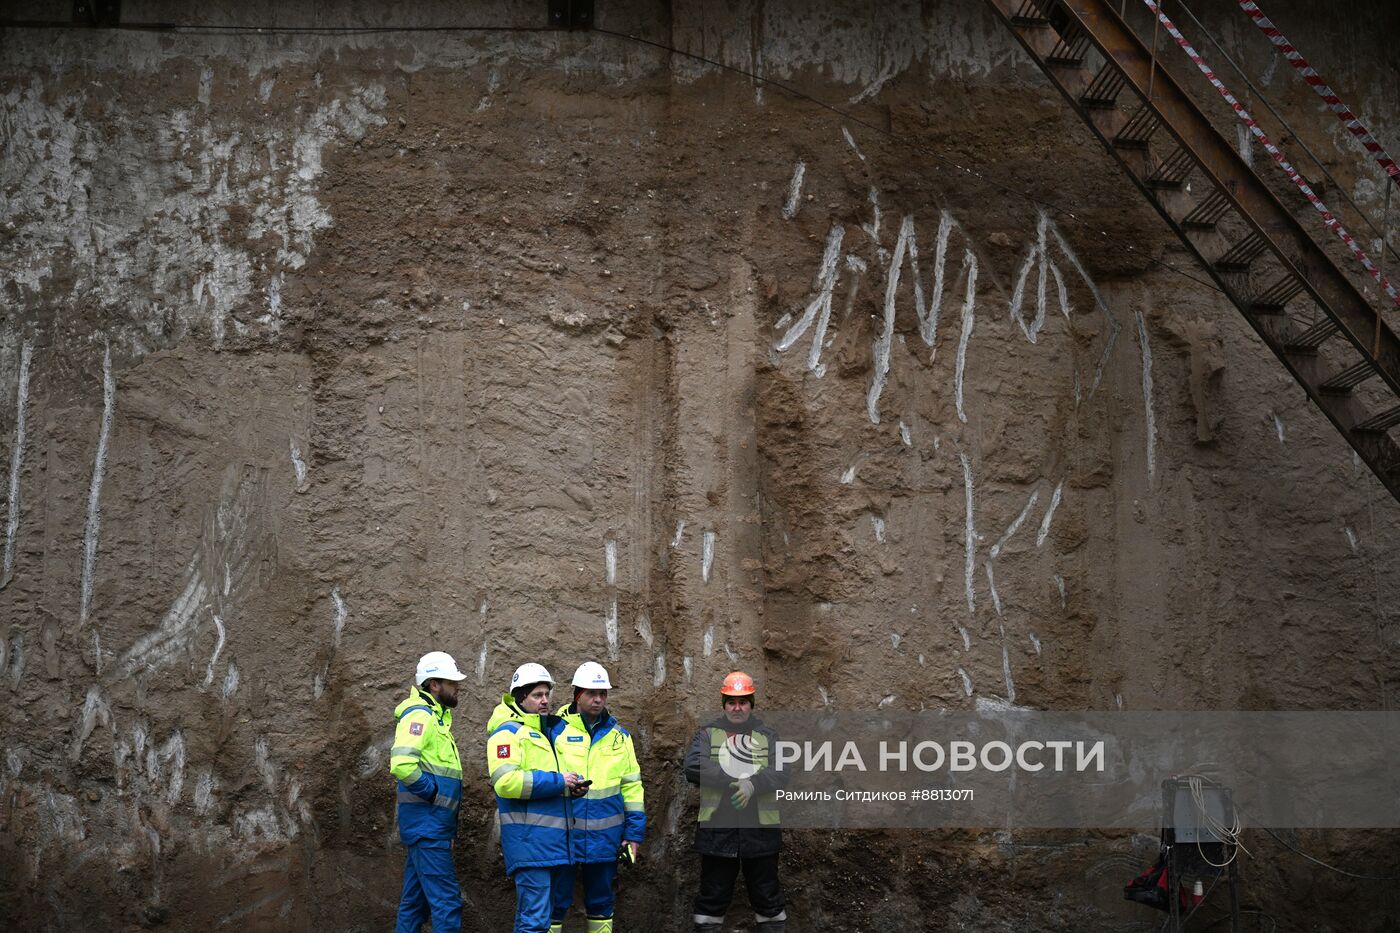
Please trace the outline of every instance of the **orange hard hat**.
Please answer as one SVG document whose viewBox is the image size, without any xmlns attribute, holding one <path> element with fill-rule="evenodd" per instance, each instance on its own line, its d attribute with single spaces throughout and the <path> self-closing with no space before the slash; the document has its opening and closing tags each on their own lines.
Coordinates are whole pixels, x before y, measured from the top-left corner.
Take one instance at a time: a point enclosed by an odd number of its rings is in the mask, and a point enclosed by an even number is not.
<svg viewBox="0 0 1400 933">
<path fill-rule="evenodd" d="M 721 690 L 721 694 L 727 696 L 752 696 L 756 693 L 753 678 L 745 672 L 735 671 L 725 677 Z"/>
</svg>

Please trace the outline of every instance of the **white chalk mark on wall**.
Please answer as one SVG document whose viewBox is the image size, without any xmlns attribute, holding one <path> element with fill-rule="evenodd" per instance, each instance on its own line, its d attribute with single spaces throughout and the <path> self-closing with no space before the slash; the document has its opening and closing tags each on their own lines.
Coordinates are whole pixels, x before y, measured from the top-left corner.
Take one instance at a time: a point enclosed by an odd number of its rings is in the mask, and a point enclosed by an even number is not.
<svg viewBox="0 0 1400 933">
<path fill-rule="evenodd" d="M 664 684 L 666 677 L 666 667 L 664 655 L 657 654 L 654 659 L 654 665 L 653 684 L 654 688 L 659 688 Z"/>
<path fill-rule="evenodd" d="M 974 577 L 976 534 L 974 520 L 973 493 L 973 482 L 971 465 L 966 453 L 959 454 L 964 476 L 966 510 L 965 525 L 965 585 L 967 604 L 970 613 L 975 611 Z"/>
<path fill-rule="evenodd" d="M 1059 574 L 1055 574 L 1053 578 L 1058 591 L 1062 609 L 1067 608 L 1067 597 L 1065 579 Z"/>
<path fill-rule="evenodd" d="M 970 633 L 966 627 L 959 625 L 957 627 L 963 642 L 965 651 L 970 651 Z"/>
<path fill-rule="evenodd" d="M 653 647 L 654 642 L 654 638 L 648 613 L 644 609 L 639 615 L 635 624 L 635 628 L 639 636 L 648 648 Z"/>
<path fill-rule="evenodd" d="M 926 345 L 931 346 L 935 345 L 945 288 L 947 251 L 950 237 L 955 228 L 960 229 L 950 211 L 945 210 L 940 213 L 940 222 L 935 245 L 935 261 L 930 299 L 926 314 L 919 308 L 917 268 L 912 261 L 917 258 L 917 251 L 911 242 L 911 267 L 915 272 L 916 296 L 916 312 L 920 312 L 920 336 Z M 965 263 L 964 273 L 968 270 Z"/>
<path fill-rule="evenodd" d="M 872 240 L 878 246 L 880 239 L 880 230 L 882 223 L 882 214 L 879 202 L 878 190 L 872 186 L 869 191 L 868 198 L 872 208 L 872 219 L 870 223 L 862 224 L 861 228 Z"/>
<path fill-rule="evenodd" d="M 1104 369 L 1118 338 L 1120 326 L 1095 284 L 1072 249 L 1052 220 L 1047 225 L 1063 255 L 1067 258 L 1084 283 L 1105 320 L 1108 332 L 1104 347 L 1097 364 L 1093 381 L 1089 393 L 1091 398 L 1101 383 Z M 1057 282 L 1060 284 L 1065 313 L 1068 317 L 1068 300 L 1064 297 L 1063 284 L 1057 273 Z"/>
<path fill-rule="evenodd" d="M 965 694 L 970 697 L 973 693 L 973 684 L 971 678 L 963 668 L 959 667 L 957 671 L 961 678 Z"/>
<path fill-rule="evenodd" d="M 905 447 L 912 447 L 912 437 L 909 427 L 901 420 L 898 425 L 901 442 Z"/>
<path fill-rule="evenodd" d="M 1002 656 L 1003 670 L 1008 702 L 1013 704 L 1016 698 L 1015 689 L 1010 666 L 1009 653 L 1004 626 L 1001 626 Z"/>
<path fill-rule="evenodd" d="M 1349 526 L 1344 527 L 1344 533 L 1351 549 L 1354 553 L 1359 551 L 1359 539 L 1357 533 Z"/>
<path fill-rule="evenodd" d="M 693 671 L 693 664 L 691 656 L 684 656 L 682 660 L 682 665 L 684 678 L 687 684 L 691 682 Z"/>
<path fill-rule="evenodd" d="M 885 543 L 885 530 L 886 526 L 884 518 L 876 514 L 872 514 L 871 518 L 872 526 L 877 543 Z"/>
<path fill-rule="evenodd" d="M 217 786 L 216 781 L 211 772 L 203 769 L 198 776 L 193 797 L 195 812 L 200 815 L 207 815 L 212 809 L 214 796 Z"/>
<path fill-rule="evenodd" d="M 993 563 L 989 560 L 984 563 L 984 568 L 987 578 L 994 609 L 999 618 L 1002 614 L 1002 606 L 998 591 L 996 587 L 994 574 Z"/>
<path fill-rule="evenodd" d="M 907 257 L 920 336 L 926 345 L 934 347 L 945 287 L 947 247 L 950 235 L 958 226 L 950 211 L 941 211 L 931 293 L 926 300 L 918 265 L 918 249 L 914 217 L 906 214 L 902 220 L 888 274 L 884 299 L 884 314 L 881 333 L 872 346 L 873 378 L 867 397 L 867 413 L 872 423 L 879 423 L 878 402 L 887 379 L 896 313 L 896 301 L 903 268 Z M 975 266 L 971 251 L 966 251 L 963 271 L 970 276 L 975 288 Z M 968 323 L 965 310 L 965 328 Z"/>
<path fill-rule="evenodd" d="M 807 306 L 802 315 L 775 344 L 777 352 L 785 352 L 816 323 L 806 366 L 819 377 L 825 372 L 820 359 L 830 319 L 833 293 L 839 278 L 839 259 L 845 229 L 838 224 L 833 224 L 827 238 L 825 249 L 814 287 L 817 294 Z"/>
<path fill-rule="evenodd" d="M 977 265 L 975 255 L 969 250 L 965 252 L 964 260 L 967 274 L 966 292 L 962 312 L 961 329 L 955 364 L 955 399 L 957 415 L 960 421 L 965 423 L 967 419 L 964 407 L 964 380 L 968 347 L 974 324 L 975 291 L 977 275 Z"/>
<path fill-rule="evenodd" d="M 1142 387 L 1145 411 L 1146 461 L 1149 483 L 1150 487 L 1155 473 L 1155 416 L 1153 402 L 1152 361 L 1151 350 L 1143 315 L 1139 310 L 1135 314 L 1142 361 Z"/>
<path fill-rule="evenodd" d="M 304 492 L 309 486 L 309 469 L 295 436 L 289 438 L 290 453 L 296 479 L 295 491 Z"/>
<path fill-rule="evenodd" d="M 254 755 L 255 768 L 261 777 L 269 794 L 275 795 L 278 781 L 277 768 L 271 760 L 268 739 L 264 736 L 259 736 L 255 742 Z"/>
<path fill-rule="evenodd" d="M 681 542 L 683 533 L 687 522 L 681 518 L 677 523 L 673 537 L 671 540 L 671 547 L 674 548 L 679 546 Z"/>
<path fill-rule="evenodd" d="M 782 216 L 786 219 L 792 219 L 798 212 L 806 168 L 805 162 L 798 160 L 795 165 L 789 187 L 786 201 L 782 210 Z"/>
<path fill-rule="evenodd" d="M 166 801 L 173 804 L 179 801 L 183 788 L 186 766 L 186 750 L 182 731 L 177 729 L 174 733 L 161 747 L 158 754 L 158 761 L 169 769 L 166 793 Z"/>
<path fill-rule="evenodd" d="M 26 435 L 26 420 L 32 352 L 32 343 L 26 340 L 21 348 L 18 380 L 14 440 L 11 456 L 8 491 L 8 512 L 3 560 L 3 568 L 0 572 L 0 587 L 6 585 L 11 578 L 15 564 L 15 547 L 20 517 L 20 479 Z"/>
<path fill-rule="evenodd" d="M 218 614 L 214 614 L 212 620 L 215 626 L 217 641 L 208 663 L 204 683 L 206 687 L 212 685 L 214 673 L 218 658 L 224 646 L 226 634 L 225 627 L 221 618 Z"/>
<path fill-rule="evenodd" d="M 23 632 L 15 634 L 10 652 L 11 663 L 10 674 L 10 681 L 12 690 L 18 689 L 24 671 L 26 659 Z"/>
<path fill-rule="evenodd" d="M 1043 518 L 1037 535 L 1036 546 L 1039 547 L 1043 545 L 1048 537 L 1054 514 L 1061 502 L 1063 486 L 1063 480 L 1055 488 L 1049 505 Z"/>
<path fill-rule="evenodd" d="M 702 544 L 702 579 L 704 583 L 709 583 L 714 556 L 716 533 L 710 529 L 703 533 Z"/>
<path fill-rule="evenodd" d="M 1039 655 L 1042 653 L 1042 647 L 1040 639 L 1032 632 L 1028 636 L 1031 643 L 1036 654 Z"/>
<path fill-rule="evenodd" d="M 273 334 L 280 333 L 281 284 L 283 279 L 283 274 L 279 272 L 270 277 L 266 290 L 266 301 L 268 309 L 268 314 L 261 317 L 258 322 L 268 325 Z"/>
<path fill-rule="evenodd" d="M 1034 344 L 1045 322 L 1047 309 L 1047 283 L 1048 273 L 1053 264 L 1048 254 L 1047 241 L 1048 214 L 1041 210 L 1038 220 L 1035 240 L 1028 249 L 1018 271 L 1009 308 L 1011 318 L 1018 324 L 1029 341 Z M 1022 309 L 1024 302 L 1027 280 L 1033 267 L 1038 269 L 1035 315 L 1028 325 Z M 1069 305 L 1061 276 L 1057 268 L 1054 274 L 1059 287 L 1059 295 L 1062 313 L 1069 317 Z"/>
<path fill-rule="evenodd" d="M 1038 501 L 1039 491 L 1034 490 L 1023 508 L 990 550 L 989 560 L 996 560 L 1002 550 L 1021 527 Z"/>
<path fill-rule="evenodd" d="M 615 540 L 610 539 L 605 541 L 605 567 L 606 583 L 610 586 L 616 585 L 617 577 L 617 544 Z"/>
<path fill-rule="evenodd" d="M 104 476 L 114 409 L 116 388 L 111 366 L 111 350 L 109 344 L 104 351 L 103 372 L 103 412 L 88 499 L 80 593 L 79 627 L 85 626 L 89 620 L 96 562 L 100 521 L 100 496 Z"/>
<path fill-rule="evenodd" d="M 1279 415 L 1275 413 L 1271 415 L 1272 421 L 1277 437 L 1279 443 L 1283 444 L 1285 440 L 1285 427 L 1283 422 Z"/>
<path fill-rule="evenodd" d="M 711 656 L 713 652 L 714 640 L 714 626 L 712 625 L 706 628 L 702 638 L 702 656 L 707 658 Z"/>
<path fill-rule="evenodd" d="M 331 599 L 334 611 L 333 620 L 333 647 L 338 649 L 341 643 L 342 635 L 348 616 L 348 609 L 337 585 L 331 590 Z"/>
<path fill-rule="evenodd" d="M 985 567 L 994 606 L 998 616 L 1002 616 L 1002 604 L 996 587 L 994 575 L 994 564 L 1004 547 L 1020 528 L 1037 502 L 1039 491 L 1034 489 L 1026 504 L 1011 523 L 1001 537 L 991 547 Z"/>
<path fill-rule="evenodd" d="M 240 677 L 238 668 L 235 662 L 230 661 L 227 667 L 222 689 L 221 693 L 223 701 L 226 703 L 237 693 L 240 681 Z"/>
<path fill-rule="evenodd" d="M 485 682 L 484 681 L 489 653 L 489 640 L 484 638 L 478 655 L 476 667 L 476 673 L 479 685 Z"/>
<path fill-rule="evenodd" d="M 861 161 L 865 161 L 865 157 L 858 147 L 851 133 L 847 127 L 842 126 L 841 132 L 846 143 L 855 153 Z"/>
<path fill-rule="evenodd" d="M 114 729 L 112 716 L 109 705 L 98 686 L 94 685 L 88 691 L 74 731 L 74 740 L 69 753 L 69 760 L 76 763 L 81 756 L 84 744 L 99 722 L 109 729 Z"/>
<path fill-rule="evenodd" d="M 618 607 L 616 598 L 612 599 L 605 621 L 605 631 L 608 648 L 609 659 L 613 661 L 618 660 L 619 652 Z"/>
<path fill-rule="evenodd" d="M 1063 274 L 1051 256 L 1049 246 L 1052 239 L 1063 257 L 1077 272 L 1106 321 L 1108 332 L 1089 394 L 1093 395 L 1101 383 L 1104 366 L 1116 342 L 1120 328 L 1119 324 L 1076 255 L 1047 213 L 1041 210 L 1038 220 L 1035 240 L 1028 249 L 1019 268 L 1009 304 L 1010 315 L 1031 343 L 1036 343 L 1038 335 L 1046 320 L 1049 292 L 1049 279 L 1054 278 L 1055 296 L 1061 312 L 1068 321 L 1072 310 Z M 1027 281 L 1032 268 L 1037 268 L 1036 306 L 1034 315 L 1028 323 L 1024 309 Z"/>
<path fill-rule="evenodd" d="M 117 661 L 105 678 L 109 682 L 126 678 L 144 670 L 156 670 L 173 662 L 191 649 L 201 618 L 213 597 L 215 605 L 239 586 L 258 564 L 259 552 L 249 544 L 261 544 L 261 530 L 255 526 L 255 513 L 262 491 L 259 471 L 247 470 L 229 476 L 220 502 L 208 511 L 200 541 L 186 566 L 183 588 L 156 628 L 141 636 Z"/>
</svg>

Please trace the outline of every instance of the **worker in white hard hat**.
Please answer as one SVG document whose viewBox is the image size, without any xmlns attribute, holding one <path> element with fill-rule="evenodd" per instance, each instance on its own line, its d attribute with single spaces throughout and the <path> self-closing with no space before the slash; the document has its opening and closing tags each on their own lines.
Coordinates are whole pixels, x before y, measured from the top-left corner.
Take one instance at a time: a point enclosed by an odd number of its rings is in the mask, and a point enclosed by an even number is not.
<svg viewBox="0 0 1400 933">
<path fill-rule="evenodd" d="M 396 781 L 400 838 L 407 850 L 396 933 L 419 933 L 423 923 L 431 919 L 433 931 L 460 933 L 462 900 L 451 852 L 462 791 L 462 771 L 457 747 L 451 732 L 452 708 L 457 705 L 458 685 L 465 677 L 449 654 L 435 650 L 420 657 L 408 697 L 397 706 L 395 739 L 390 754 L 390 770 Z"/>
<path fill-rule="evenodd" d="M 570 862 L 569 829 L 574 797 L 585 793 L 587 786 L 578 772 L 561 772 L 555 753 L 554 739 L 562 730 L 562 721 L 549 713 L 553 676 L 541 665 L 533 662 L 520 665 L 511 679 L 510 688 L 490 717 L 486 744 L 487 768 L 496 797 L 506 871 L 517 887 L 514 933 L 547 933 L 550 926 L 552 888 L 556 871 Z"/>
<path fill-rule="evenodd" d="M 645 830 L 643 787 L 632 736 L 606 709 L 611 683 L 608 673 L 598 662 L 589 661 L 578 666 L 573 678 L 573 702 L 557 711 L 564 727 L 554 741 L 561 768 L 580 772 L 589 783 L 583 799 L 574 802 L 571 844 L 573 862 L 556 873 L 553 897 L 552 933 L 558 933 L 572 904 L 576 876 L 582 881 L 588 933 L 613 933 L 614 887 L 619 862 L 635 863 Z"/>
</svg>

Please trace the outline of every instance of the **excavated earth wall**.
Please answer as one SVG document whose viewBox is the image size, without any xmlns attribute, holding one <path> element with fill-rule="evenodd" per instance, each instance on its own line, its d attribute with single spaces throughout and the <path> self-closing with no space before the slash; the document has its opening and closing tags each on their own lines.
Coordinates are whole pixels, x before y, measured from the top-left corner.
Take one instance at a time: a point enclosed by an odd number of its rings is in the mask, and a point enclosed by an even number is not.
<svg viewBox="0 0 1400 933">
<path fill-rule="evenodd" d="M 600 32 L 241 33 L 9 28 L 0 33 L 0 485 L 6 519 L 0 613 L 0 925 L 17 930 L 388 929 L 401 865 L 387 764 L 393 711 L 423 650 L 449 649 L 469 673 L 454 729 L 469 771 L 456 856 L 474 930 L 506 930 L 511 908 L 480 764 L 485 720 L 518 662 L 539 659 L 559 675 L 594 657 L 614 672 L 613 708 L 639 739 L 651 832 L 643 866 L 624 878 L 620 930 L 682 930 L 698 871 L 688 843 L 695 810 L 677 762 L 730 668 L 754 673 L 767 708 L 914 710 L 1008 704 L 1043 709 L 1393 709 L 1400 689 L 1400 510 L 1220 294 L 1163 265 L 1195 271 L 1163 225 L 980 2 L 598 1 L 597 25 L 677 48 L 674 52 Z M 1121 900 L 1120 887 L 1155 857 L 1154 832 L 969 830 L 790 833 L 784 866 L 794 930 L 1157 930 L 1161 916 Z M 1269 4 L 1381 136 L 1400 145 L 1393 4 Z M 1245 868 L 1245 898 L 1295 930 L 1400 930 L 1395 887 L 1330 874 L 1259 834 Z M 246 26 L 539 25 L 545 4 L 216 3 L 124 3 L 122 19 Z M 1360 205 L 1379 219 L 1385 191 L 1376 169 L 1233 7 L 1219 2 L 1207 22 L 1261 79 Z M 1394 833 L 1300 833 L 1292 841 L 1325 860 L 1375 875 L 1400 873 Z M 759 73 L 848 111 L 849 117 L 691 56 Z M 68 4 L 19 2 L 12 16 L 66 19 Z"/>
</svg>

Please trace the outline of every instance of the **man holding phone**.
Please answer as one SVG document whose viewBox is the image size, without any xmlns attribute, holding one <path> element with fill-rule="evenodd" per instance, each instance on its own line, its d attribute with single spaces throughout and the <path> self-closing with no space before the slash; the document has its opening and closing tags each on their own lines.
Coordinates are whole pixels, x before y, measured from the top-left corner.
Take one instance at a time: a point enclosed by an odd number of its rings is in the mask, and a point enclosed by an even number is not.
<svg viewBox="0 0 1400 933">
<path fill-rule="evenodd" d="M 609 675 L 599 663 L 589 661 L 579 666 L 572 681 L 574 701 L 557 712 L 563 725 L 554 742 L 561 770 L 578 772 L 583 778 L 579 791 L 583 798 L 573 802 L 571 826 L 572 864 L 560 868 L 554 875 L 552 931 L 558 933 L 572 903 L 576 876 L 582 880 L 588 933 L 613 933 L 614 885 L 619 861 L 635 862 L 645 830 L 642 782 L 632 737 L 605 708 L 611 686 Z"/>
</svg>

